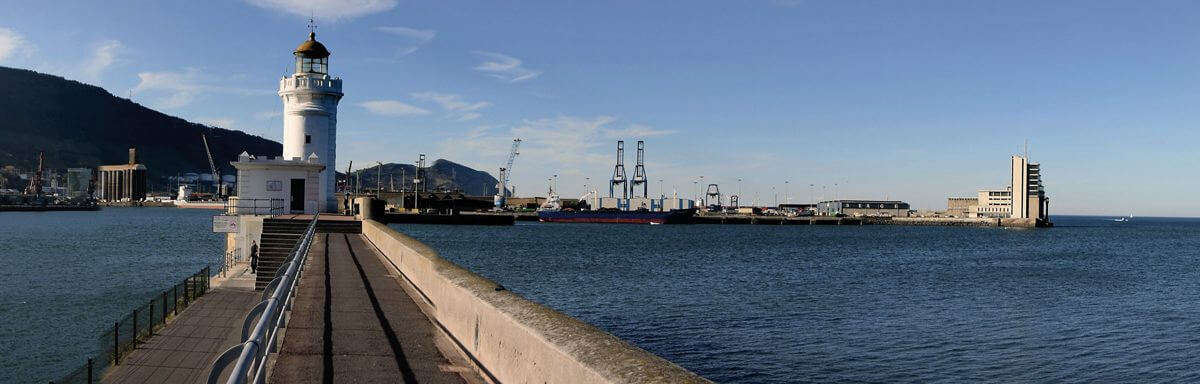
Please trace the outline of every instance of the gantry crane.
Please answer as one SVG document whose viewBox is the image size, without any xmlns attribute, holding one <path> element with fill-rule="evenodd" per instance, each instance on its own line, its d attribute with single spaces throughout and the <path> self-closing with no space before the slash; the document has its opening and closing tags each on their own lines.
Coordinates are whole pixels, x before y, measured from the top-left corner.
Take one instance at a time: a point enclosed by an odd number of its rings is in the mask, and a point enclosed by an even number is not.
<svg viewBox="0 0 1200 384">
<path fill-rule="evenodd" d="M 629 199 L 629 190 L 626 183 L 627 181 L 624 164 L 624 144 L 623 140 L 617 141 L 617 161 L 614 170 L 613 176 L 610 182 L 610 190 L 609 197 L 616 197 L 614 194 L 617 187 L 619 184 L 622 194 L 621 198 Z"/>
<path fill-rule="evenodd" d="M 629 181 L 629 194 L 635 197 L 638 186 L 641 186 L 642 192 L 641 197 L 648 198 L 648 180 L 644 166 L 644 141 L 639 140 L 637 143 L 637 162 L 635 166 L 633 179 Z"/>
<path fill-rule="evenodd" d="M 214 192 L 214 196 L 218 196 L 222 195 L 221 190 L 221 184 L 220 175 L 215 165 L 208 142 L 206 136 L 203 132 L 202 135 L 202 140 L 204 144 L 205 149 L 210 168 L 213 178 Z"/>
<path fill-rule="evenodd" d="M 519 153 L 518 150 L 522 139 L 514 138 L 505 167 L 500 168 L 499 178 L 497 186 L 498 191 L 494 198 L 494 208 L 497 210 L 503 210 L 506 205 L 506 198 L 509 194 L 508 185 L 512 169 L 515 159 Z"/>
</svg>

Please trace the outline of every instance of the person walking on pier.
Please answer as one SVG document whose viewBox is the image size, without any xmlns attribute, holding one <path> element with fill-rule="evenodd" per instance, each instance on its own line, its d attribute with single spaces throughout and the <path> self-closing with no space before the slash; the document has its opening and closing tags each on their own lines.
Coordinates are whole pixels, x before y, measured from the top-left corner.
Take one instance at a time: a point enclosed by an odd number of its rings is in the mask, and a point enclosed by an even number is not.
<svg viewBox="0 0 1200 384">
<path fill-rule="evenodd" d="M 256 271 L 258 260 L 258 247 L 256 242 L 252 241 L 252 245 L 250 249 L 250 266 L 252 273 L 256 273 Z"/>
</svg>

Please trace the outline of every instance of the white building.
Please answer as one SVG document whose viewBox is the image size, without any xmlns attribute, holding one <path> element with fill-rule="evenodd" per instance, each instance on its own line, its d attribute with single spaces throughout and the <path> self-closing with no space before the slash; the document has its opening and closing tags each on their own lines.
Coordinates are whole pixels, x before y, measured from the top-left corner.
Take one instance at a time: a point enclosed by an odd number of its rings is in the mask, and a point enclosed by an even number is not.
<svg viewBox="0 0 1200 384">
<path fill-rule="evenodd" d="M 328 59 L 330 54 L 323 44 L 315 40 L 315 33 L 310 32 L 309 39 L 301 43 L 295 51 L 295 73 L 281 79 L 278 93 L 284 104 L 283 157 L 260 159 L 245 153 L 233 164 L 238 170 L 238 207 L 253 201 L 281 199 L 283 213 L 330 213 L 339 211 L 334 191 L 336 151 L 336 124 L 337 106 L 342 96 L 342 80 L 328 75 Z M 244 212 L 252 214 L 263 212 Z"/>
<path fill-rule="evenodd" d="M 1013 155 L 1011 161 L 1012 197 L 1012 218 L 1035 219 L 1041 221 L 1049 221 L 1048 209 L 1049 205 L 1042 182 L 1040 174 L 1040 164 L 1028 162 L 1028 155 L 1022 156 Z"/>
<path fill-rule="evenodd" d="M 334 193 L 336 150 L 336 124 L 337 106 L 342 96 L 342 80 L 328 75 L 328 59 L 330 54 L 323 44 L 315 40 L 315 33 L 310 32 L 308 39 L 300 44 L 294 52 L 295 73 L 280 80 L 278 96 L 282 99 L 284 118 L 283 153 L 281 157 L 256 156 L 243 152 L 236 161 L 231 163 L 237 170 L 237 196 L 230 199 L 226 213 L 214 218 L 214 231 L 227 233 L 227 252 L 233 259 L 248 260 L 250 246 L 260 240 L 264 219 L 270 215 L 295 213 L 308 214 L 340 212 Z"/>
</svg>

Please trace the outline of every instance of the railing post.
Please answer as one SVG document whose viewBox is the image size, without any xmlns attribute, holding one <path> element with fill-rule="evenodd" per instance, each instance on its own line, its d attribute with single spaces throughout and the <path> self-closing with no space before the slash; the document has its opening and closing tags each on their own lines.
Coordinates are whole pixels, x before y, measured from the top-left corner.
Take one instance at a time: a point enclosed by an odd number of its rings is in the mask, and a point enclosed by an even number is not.
<svg viewBox="0 0 1200 384">
<path fill-rule="evenodd" d="M 138 332 L 137 319 L 138 316 L 136 308 L 132 312 L 132 331 L 133 329 L 132 338 L 133 336 L 132 342 L 133 348 L 136 349 L 137 347 Z"/>
<path fill-rule="evenodd" d="M 184 307 L 186 308 L 189 304 L 189 298 L 190 292 L 189 294 L 191 278 L 189 277 L 190 278 L 185 278 L 184 285 Z"/>
<path fill-rule="evenodd" d="M 173 315 L 178 316 L 178 308 L 179 304 L 178 297 L 178 285 L 174 285 L 172 292 L 172 307 Z"/>
<path fill-rule="evenodd" d="M 154 327 L 154 318 L 153 320 L 154 312 L 154 300 L 152 299 L 149 303 L 149 308 L 148 315 L 149 319 L 148 326 L 148 335 L 153 337 Z"/>
<path fill-rule="evenodd" d="M 165 320 L 168 314 L 167 297 L 166 291 L 162 291 L 162 323 L 165 324 Z"/>
<path fill-rule="evenodd" d="M 92 384 L 93 382 L 93 359 L 89 357 L 87 361 L 87 384 Z"/>
<path fill-rule="evenodd" d="M 114 348 L 113 353 L 114 365 L 119 365 L 120 350 L 119 337 L 119 321 L 114 323 Z"/>
</svg>

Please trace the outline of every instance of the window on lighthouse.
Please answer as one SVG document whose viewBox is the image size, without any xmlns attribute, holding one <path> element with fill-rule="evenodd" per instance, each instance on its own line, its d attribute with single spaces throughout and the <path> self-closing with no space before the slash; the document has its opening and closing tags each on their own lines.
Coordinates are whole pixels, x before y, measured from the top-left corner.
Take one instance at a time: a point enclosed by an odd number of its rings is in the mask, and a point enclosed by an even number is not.
<svg viewBox="0 0 1200 384">
<path fill-rule="evenodd" d="M 317 58 L 297 57 L 297 62 L 298 72 L 303 73 L 314 73 L 327 74 L 327 68 L 328 58 Z"/>
</svg>

